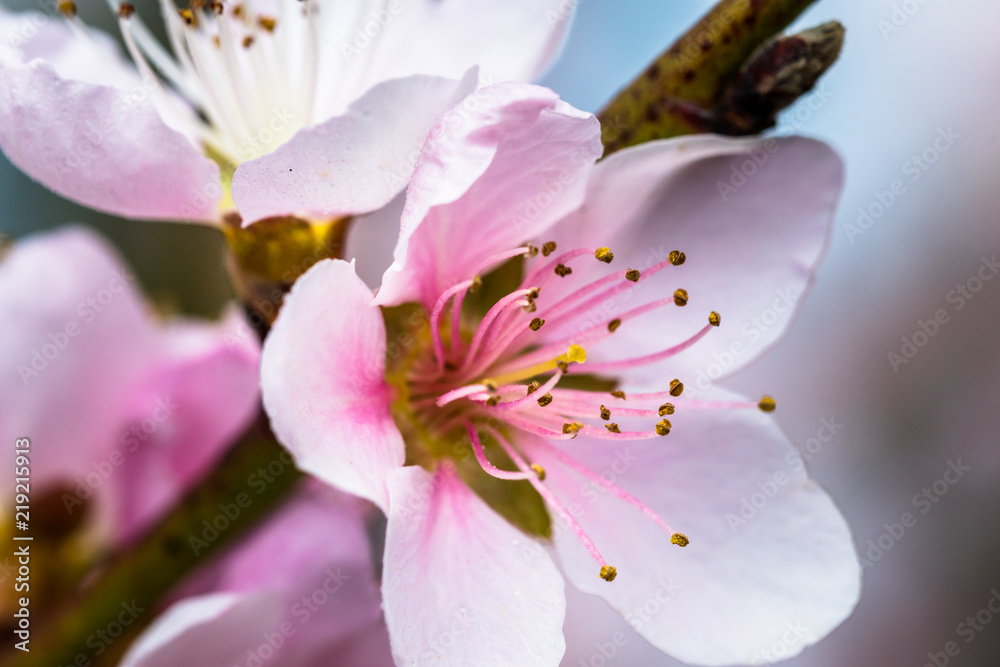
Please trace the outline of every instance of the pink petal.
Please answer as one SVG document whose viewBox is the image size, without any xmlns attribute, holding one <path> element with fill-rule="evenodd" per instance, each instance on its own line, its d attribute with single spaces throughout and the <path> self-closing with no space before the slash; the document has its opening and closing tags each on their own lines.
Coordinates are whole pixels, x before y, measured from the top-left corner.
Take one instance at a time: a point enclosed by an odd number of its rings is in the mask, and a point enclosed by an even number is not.
<svg viewBox="0 0 1000 667">
<path fill-rule="evenodd" d="M 106 463 L 110 452 L 117 444 L 133 388 L 140 382 L 157 347 L 133 273 L 110 247 L 92 232 L 75 227 L 19 240 L 0 263 L 0 317 L 9 324 L 0 328 L 0 350 L 4 371 L 0 379 L 0 438 L 10 442 L 26 435 L 32 442 L 33 481 L 39 490 L 60 480 L 72 484 L 96 472 L 98 483 L 104 480 L 97 468 Z"/>
<path fill-rule="evenodd" d="M 559 0 L 510 0 L 503 2 L 488 0 L 456 1 L 419 0 L 415 2 L 371 3 L 373 11 L 363 14 L 347 39 L 337 44 L 340 58 L 353 62 L 370 60 L 373 80 L 421 73 L 457 76 L 469 65 L 479 64 L 490 81 L 531 81 L 540 76 L 555 57 L 575 12 L 576 3 Z M 365 44 L 365 30 L 376 35 Z"/>
<path fill-rule="evenodd" d="M 549 558 L 533 540 L 520 533 L 469 490 L 453 471 L 441 469 L 433 476 L 419 467 L 407 467 L 389 473 L 390 507 L 382 591 L 386 618 L 397 664 L 436 664 L 517 666 L 558 664 L 565 648 L 561 630 L 565 611 L 563 581 Z"/>
<path fill-rule="evenodd" d="M 248 647 L 256 648 L 265 642 L 265 637 L 280 625 L 280 613 L 275 596 L 263 593 L 241 595 L 221 593 L 188 599 L 172 607 L 136 640 L 120 663 L 120 667 L 173 667 L 177 665 L 189 665 L 196 667 L 242 664 L 248 657 Z M 138 608 L 144 613 L 150 613 L 148 609 Z"/>
<path fill-rule="evenodd" d="M 221 193 L 218 168 L 189 139 L 167 126 L 149 101 L 149 91 L 142 87 L 121 89 L 63 78 L 48 63 L 38 60 L 23 64 L 4 57 L 0 64 L 0 146 L 13 164 L 57 193 L 84 205 L 124 217 L 212 222 L 218 217 L 217 202 Z"/>
<path fill-rule="evenodd" d="M 678 406 L 671 433 L 653 447 L 638 444 L 616 447 L 583 437 L 555 445 L 636 496 L 691 541 L 686 549 L 670 544 L 670 536 L 634 507 L 571 472 L 536 445 L 528 453 L 547 469 L 547 481 L 567 505 L 579 504 L 578 518 L 618 574 L 611 584 L 600 579 L 593 561 L 569 530 L 557 530 L 556 547 L 566 575 L 581 590 L 604 597 L 647 640 L 676 658 L 695 665 L 759 664 L 772 646 L 784 642 L 782 658 L 791 657 L 829 633 L 852 611 L 859 597 L 860 569 L 847 524 L 826 493 L 809 478 L 795 449 L 770 418 L 756 411 L 684 411 Z"/>
<path fill-rule="evenodd" d="M 116 443 L 126 458 L 121 471 L 114 476 L 120 491 L 115 529 L 124 540 L 134 537 L 173 503 L 195 481 L 207 472 L 255 417 L 259 404 L 258 371 L 260 353 L 256 338 L 241 312 L 234 307 L 222 321 L 212 326 L 192 322 L 171 324 L 160 337 L 163 358 L 150 369 L 141 385 L 133 390 L 127 425 Z"/>
<path fill-rule="evenodd" d="M 386 273 L 376 302 L 390 306 L 416 300 L 429 307 L 446 288 L 471 276 L 480 263 L 498 252 L 513 249 L 546 229 L 582 203 L 588 172 L 601 151 L 599 124 L 595 117 L 562 103 L 551 90 L 524 84 L 502 84 L 481 89 L 443 118 L 422 151 L 407 197 L 393 266 Z"/>
<path fill-rule="evenodd" d="M 297 281 L 265 343 L 261 371 L 264 404 L 277 438 L 290 450 L 300 468 L 341 489 L 372 500 L 385 510 L 389 504 L 385 483 L 387 472 L 404 464 L 404 443 L 390 412 L 392 393 L 384 378 L 386 342 L 381 310 L 371 305 L 372 293 L 355 275 L 353 265 L 337 259 L 317 263 Z"/>
<path fill-rule="evenodd" d="M 709 383 L 746 365 L 775 342 L 787 328 L 796 304 L 808 289 L 824 249 L 842 185 L 842 163 L 827 145 L 803 138 L 743 140 L 706 136 L 654 142 L 616 153 L 599 164 L 592 175 L 584 208 L 562 222 L 552 235 L 562 247 L 609 246 L 615 253 L 614 267 L 643 269 L 666 260 L 671 249 L 683 250 L 687 262 L 622 291 L 613 300 L 601 304 L 596 322 L 685 288 L 691 297 L 686 308 L 665 307 L 623 325 L 606 343 L 587 349 L 592 361 L 627 358 L 667 348 L 690 337 L 706 325 L 709 311 L 719 311 L 723 324 L 685 352 L 666 361 L 634 368 L 627 377 L 635 381 L 680 377 L 690 388 L 705 388 Z M 593 261 L 574 265 L 574 275 L 559 284 L 565 289 L 581 287 L 588 278 L 587 270 L 607 272 L 605 265 Z M 551 289 L 539 302 L 556 297 Z M 753 173 L 745 181 L 740 169 Z M 730 182 L 745 184 L 731 191 Z"/>
<path fill-rule="evenodd" d="M 289 214 L 317 218 L 329 218 L 372 211 L 383 206 L 405 187 L 413 171 L 413 160 L 435 122 L 448 110 L 475 88 L 477 73 L 473 68 L 460 80 L 423 76 L 387 81 L 376 86 L 349 107 L 346 113 L 300 131 L 290 140 L 271 153 L 240 165 L 233 179 L 233 196 L 246 225 L 263 218 Z"/>
</svg>

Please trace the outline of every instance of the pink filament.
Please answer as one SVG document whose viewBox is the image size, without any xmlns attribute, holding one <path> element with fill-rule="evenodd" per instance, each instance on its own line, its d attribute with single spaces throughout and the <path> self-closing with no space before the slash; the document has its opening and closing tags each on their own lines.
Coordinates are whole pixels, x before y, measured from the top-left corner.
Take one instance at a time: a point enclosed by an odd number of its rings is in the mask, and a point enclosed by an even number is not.
<svg viewBox="0 0 1000 667">
<path fill-rule="evenodd" d="M 505 471 L 495 467 L 487 458 L 483 447 L 479 439 L 475 428 L 466 420 L 466 427 L 470 436 L 475 456 L 484 471 L 488 474 L 496 478 L 506 480 L 523 480 L 537 477 L 536 472 L 519 472 Z"/>
</svg>

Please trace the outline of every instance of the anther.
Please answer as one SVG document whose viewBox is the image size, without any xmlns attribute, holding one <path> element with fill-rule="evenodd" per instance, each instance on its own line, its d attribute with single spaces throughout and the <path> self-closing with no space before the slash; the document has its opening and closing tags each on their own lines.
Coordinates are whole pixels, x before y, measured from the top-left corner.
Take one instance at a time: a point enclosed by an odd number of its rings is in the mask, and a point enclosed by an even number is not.
<svg viewBox="0 0 1000 667">
<path fill-rule="evenodd" d="M 258 26 L 269 33 L 273 33 L 276 27 L 277 22 L 275 18 L 267 16 L 259 16 L 257 19 Z"/>
<path fill-rule="evenodd" d="M 776 403 L 774 398 L 768 395 L 761 398 L 758 404 L 759 409 L 765 413 L 769 413 L 775 411 L 776 407 Z"/>
<path fill-rule="evenodd" d="M 625 277 L 628 280 L 632 282 L 637 282 L 641 276 L 641 273 L 637 270 L 629 268 L 626 272 Z"/>
<path fill-rule="evenodd" d="M 675 406 L 670 403 L 665 403 L 659 407 L 658 412 L 659 416 L 664 416 L 671 415 L 675 413 Z"/>
<path fill-rule="evenodd" d="M 624 400 L 626 399 L 626 395 L 624 391 L 618 390 L 614 390 L 610 392 L 610 396 Z"/>
<path fill-rule="evenodd" d="M 674 294 L 674 302 L 676 306 L 682 307 L 687 305 L 689 298 L 688 292 L 683 289 L 677 289 Z"/>
<path fill-rule="evenodd" d="M 234 6 L 232 10 L 232 15 L 238 18 L 244 16 L 244 7 L 242 3 L 239 3 Z"/>
<path fill-rule="evenodd" d="M 195 14 L 189 9 L 184 9 L 179 11 L 180 16 L 187 26 L 197 26 L 197 18 Z M 134 7 L 133 10 L 134 13 Z"/>
<path fill-rule="evenodd" d="M 218 0 L 211 0 L 208 6 L 210 11 L 212 11 L 215 15 L 220 16 L 224 13 L 224 7 L 222 3 Z"/>
<path fill-rule="evenodd" d="M 535 317 L 529 324 L 529 328 L 533 331 L 537 331 L 545 324 L 545 320 Z"/>
<path fill-rule="evenodd" d="M 78 9 L 76 3 L 72 0 L 61 0 L 57 6 L 59 11 L 68 18 L 76 17 Z"/>
<path fill-rule="evenodd" d="M 525 245 L 526 249 L 526 253 L 528 257 L 535 257 L 539 252 L 539 248 L 529 243 Z"/>
<path fill-rule="evenodd" d="M 540 388 L 541 384 L 537 381 L 533 381 L 527 388 L 527 395 L 531 394 Z"/>
<path fill-rule="evenodd" d="M 478 291 L 482 286 L 482 279 L 480 275 L 476 275 L 471 279 L 471 283 L 468 289 L 468 293 L 474 293 Z"/>
<path fill-rule="evenodd" d="M 682 547 L 688 546 L 690 542 L 687 536 L 681 533 L 672 533 L 670 540 L 672 544 Z"/>
<path fill-rule="evenodd" d="M 495 380 L 489 379 L 482 379 L 481 384 L 491 393 L 495 393 L 498 388 L 498 384 Z"/>
<path fill-rule="evenodd" d="M 683 264 L 686 260 L 686 256 L 683 252 L 676 250 L 669 252 L 668 259 L 672 265 L 678 266 Z"/>
<path fill-rule="evenodd" d="M 544 481 L 546 477 L 546 472 L 544 468 L 540 465 L 536 463 L 532 463 L 529 467 L 535 472 L 537 477 L 539 481 Z"/>
<path fill-rule="evenodd" d="M 665 419 L 663 419 L 655 425 L 655 430 L 658 436 L 665 436 L 669 434 L 672 427 L 672 423 Z"/>
<path fill-rule="evenodd" d="M 554 271 L 559 277 L 564 277 L 572 273 L 572 268 L 560 263 L 556 265 Z"/>
<path fill-rule="evenodd" d="M 575 436 L 584 426 L 583 424 L 578 422 L 574 422 L 570 423 L 563 423 L 562 430 L 562 434 L 571 434 Z"/>
<path fill-rule="evenodd" d="M 545 407 L 552 403 L 553 397 L 549 392 L 540 397 L 537 401 L 540 407 Z"/>
<path fill-rule="evenodd" d="M 614 580 L 617 575 L 617 571 L 615 567 L 606 565 L 601 567 L 600 573 L 600 577 L 604 580 L 610 582 Z"/>
<path fill-rule="evenodd" d="M 621 433 L 620 428 L 617 423 L 610 423 L 605 425 L 605 427 L 609 432 L 616 433 Z"/>
<path fill-rule="evenodd" d="M 601 247 L 596 250 L 595 255 L 596 259 L 605 263 L 609 264 L 613 261 L 614 255 L 609 248 L 605 247 Z"/>
<path fill-rule="evenodd" d="M 621 324 L 621 319 L 617 318 L 608 323 L 608 331 L 613 333 L 618 329 Z"/>
<path fill-rule="evenodd" d="M 126 2 L 121 2 L 118 7 L 118 17 L 127 19 L 131 17 L 135 14 L 136 10 L 135 6 L 133 4 Z"/>
<path fill-rule="evenodd" d="M 543 244 L 541 251 L 543 256 L 548 256 L 555 251 L 557 246 L 555 242 L 551 241 Z"/>
<path fill-rule="evenodd" d="M 673 379 L 670 383 L 670 387 L 669 392 L 671 396 L 678 397 L 683 393 L 684 387 L 683 383 L 678 379 Z"/>
<path fill-rule="evenodd" d="M 710 325 L 717 327 L 720 326 L 721 321 L 721 317 L 718 312 L 712 311 L 709 316 L 708 320 Z"/>
<path fill-rule="evenodd" d="M 242 42 L 242 46 L 247 49 L 251 47 L 254 42 L 254 38 L 248 35 L 243 38 Z"/>
<path fill-rule="evenodd" d="M 606 421 L 610 419 L 611 413 L 610 409 L 603 405 L 600 405 L 600 415 L 602 419 Z"/>
<path fill-rule="evenodd" d="M 564 373 L 568 372 L 569 366 L 569 362 L 562 360 L 556 362 L 557 367 Z"/>
<path fill-rule="evenodd" d="M 485 403 L 487 406 L 494 407 L 498 405 L 499 401 L 499 396 L 492 396 L 487 399 Z"/>
</svg>

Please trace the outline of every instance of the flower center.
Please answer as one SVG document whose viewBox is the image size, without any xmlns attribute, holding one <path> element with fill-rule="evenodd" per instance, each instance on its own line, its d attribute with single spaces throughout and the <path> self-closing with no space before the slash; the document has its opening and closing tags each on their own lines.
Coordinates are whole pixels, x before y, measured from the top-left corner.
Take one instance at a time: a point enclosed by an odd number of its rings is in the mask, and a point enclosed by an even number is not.
<svg viewBox="0 0 1000 667">
<path fill-rule="evenodd" d="M 419 424 L 417 438 L 408 438 L 408 447 L 432 458 L 454 457 L 455 448 L 439 447 L 421 451 L 428 441 L 453 443 L 461 439 L 469 445 L 481 472 L 496 480 L 528 482 L 540 498 L 583 543 L 600 566 L 602 578 L 612 581 L 617 570 L 606 563 L 591 539 L 544 483 L 546 470 L 530 460 L 531 448 L 544 448 L 549 457 L 634 506 L 671 535 L 672 543 L 686 547 L 689 538 L 675 531 L 648 506 L 588 468 L 550 440 L 571 440 L 582 434 L 596 439 L 633 441 L 666 437 L 674 427 L 669 418 L 677 409 L 758 407 L 768 412 L 774 408 L 773 399 L 765 398 L 759 404 L 682 399 L 684 385 L 678 377 L 666 383 L 661 391 L 628 395 L 617 389 L 616 375 L 625 369 L 659 362 L 686 350 L 721 324 L 721 317 L 713 310 L 704 326 L 681 343 L 650 354 L 611 361 L 587 362 L 586 347 L 602 342 L 637 317 L 656 309 L 687 306 L 690 297 L 685 289 L 597 322 L 582 321 L 588 311 L 618 294 L 624 286 L 639 283 L 664 270 L 685 263 L 685 254 L 674 250 L 666 260 L 641 272 L 632 268 L 606 273 L 572 290 L 553 289 L 554 281 L 573 281 L 573 264 L 583 261 L 613 262 L 614 254 L 607 248 L 579 248 L 555 256 L 556 243 L 546 243 L 540 250 L 530 245 L 495 255 L 478 267 L 471 277 L 442 292 L 428 316 L 428 334 L 400 378 L 409 422 Z M 513 258 L 535 260 L 519 285 L 494 303 L 472 329 L 462 315 L 467 296 L 483 286 L 482 274 Z M 518 446 L 518 432 L 534 434 L 529 447 Z M 490 450 L 509 463 L 501 468 Z M 426 463 L 426 456 L 415 455 L 412 461 Z"/>
</svg>

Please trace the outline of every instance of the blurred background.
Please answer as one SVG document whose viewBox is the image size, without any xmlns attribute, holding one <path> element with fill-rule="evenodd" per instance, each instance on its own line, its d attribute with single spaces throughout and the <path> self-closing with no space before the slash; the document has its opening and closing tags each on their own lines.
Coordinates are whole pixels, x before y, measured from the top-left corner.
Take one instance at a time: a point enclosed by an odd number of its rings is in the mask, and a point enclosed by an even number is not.
<svg viewBox="0 0 1000 667">
<path fill-rule="evenodd" d="M 748 395 L 773 394 L 779 402 L 778 420 L 803 453 L 814 476 L 827 488 L 849 519 L 864 566 L 865 588 L 857 612 L 826 640 L 785 664 L 796 667 L 891 665 L 976 667 L 1000 665 L 1000 617 L 986 607 L 1000 589 L 1000 284 L 994 257 L 1000 256 L 1000 146 L 996 107 L 1000 102 L 999 4 L 988 0 L 822 0 L 794 26 L 802 29 L 836 18 L 848 28 L 843 57 L 812 94 L 785 113 L 777 132 L 811 135 L 831 143 L 847 161 L 847 183 L 828 256 L 794 326 L 781 345 L 728 383 Z M 50 194 L 0 158 L 0 231 L 18 236 L 77 220 L 97 228 L 121 248 L 154 299 L 167 309 L 209 315 L 217 313 L 229 292 L 221 262 L 222 238 L 212 230 L 192 226 L 124 221 L 103 217 Z M 578 15 L 563 58 L 543 81 L 576 106 L 594 112 L 713 4 L 710 0 L 653 1 L 578 0 Z M 565 666 L 678 665 L 651 648 L 598 599 L 571 593 Z M 114 23 L 102 3 L 80 3 L 84 20 L 110 29 Z M 608 657 L 606 645 L 620 631 L 627 640 Z M 905 512 L 915 517 L 908 527 L 899 523 Z M 31 0 L 4 3 L 28 9 Z M 957 655 L 944 653 L 949 642 L 955 642 Z M 898 179 L 902 194 L 890 193 Z"/>
</svg>

